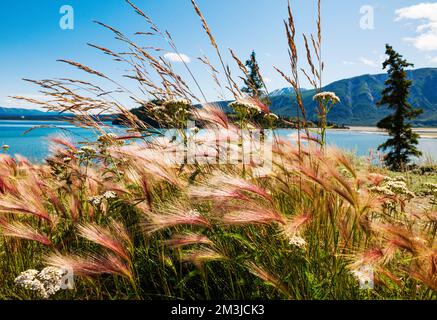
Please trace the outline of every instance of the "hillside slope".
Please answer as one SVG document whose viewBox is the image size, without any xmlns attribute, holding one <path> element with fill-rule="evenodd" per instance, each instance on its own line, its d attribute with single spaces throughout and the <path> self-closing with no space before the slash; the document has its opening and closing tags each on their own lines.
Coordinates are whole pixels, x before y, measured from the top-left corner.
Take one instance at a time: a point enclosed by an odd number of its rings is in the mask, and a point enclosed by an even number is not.
<svg viewBox="0 0 437 320">
<path fill-rule="evenodd" d="M 323 90 L 335 92 L 341 98 L 341 103 L 334 107 L 329 116 L 329 121 L 341 124 L 354 125 L 374 125 L 390 112 L 386 107 L 377 107 L 376 103 L 381 97 L 381 93 L 384 87 L 384 83 L 387 78 L 387 74 L 379 74 L 377 75 L 364 75 L 348 79 L 340 80 L 326 86 Z M 424 110 L 424 114 L 414 121 L 414 125 L 425 126 L 437 126 L 437 68 L 422 68 L 424 69 L 408 70 L 408 76 L 413 82 L 410 94 L 410 101 L 415 107 L 419 107 Z M 271 109 L 273 112 L 283 116 L 296 116 L 296 103 L 293 91 L 290 95 L 290 89 L 285 88 L 277 91 L 271 96 L 272 104 Z M 312 98 L 315 94 L 315 90 L 307 90 L 303 92 L 303 100 L 306 107 L 309 119 L 313 120 L 316 119 L 316 105 Z M 286 94 L 277 94 L 285 91 Z"/>
</svg>

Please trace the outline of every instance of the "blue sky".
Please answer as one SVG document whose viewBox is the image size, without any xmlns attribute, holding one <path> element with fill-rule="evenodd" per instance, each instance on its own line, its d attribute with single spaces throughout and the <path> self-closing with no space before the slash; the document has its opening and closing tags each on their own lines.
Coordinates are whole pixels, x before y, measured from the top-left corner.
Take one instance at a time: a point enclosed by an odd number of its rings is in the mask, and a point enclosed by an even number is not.
<svg viewBox="0 0 437 320">
<path fill-rule="evenodd" d="M 117 78 L 124 72 L 123 67 L 85 44 L 90 42 L 119 50 L 123 50 L 109 33 L 91 21 L 98 20 L 114 26 L 128 35 L 132 35 L 136 31 L 148 31 L 146 23 L 122 0 L 47 0 L 29 1 L 1 0 L 0 8 L 0 106 L 24 106 L 10 101 L 9 95 L 38 95 L 36 88 L 22 81 L 22 78 L 40 79 L 65 76 L 90 79 L 78 71 L 55 60 L 62 58 L 76 60 Z M 322 0 L 324 41 L 323 54 L 326 65 L 324 76 L 325 84 L 344 78 L 370 73 L 380 73 L 385 43 L 390 43 L 417 67 L 437 67 L 437 2 L 428 2 L 409 0 Z M 223 52 L 231 47 L 242 60 L 247 58 L 252 49 L 256 51 L 260 65 L 270 91 L 287 85 L 275 71 L 273 65 L 288 72 L 287 47 L 282 20 L 286 17 L 286 0 L 196 0 L 207 20 Z M 171 33 L 180 51 L 190 58 L 189 65 L 210 100 L 218 100 L 213 83 L 204 66 L 196 58 L 205 53 L 218 68 L 218 62 L 189 0 L 135 0 L 136 4 L 154 20 L 157 25 Z M 315 32 L 316 0 L 294 0 L 292 4 L 294 11 L 298 34 Z M 59 11 L 63 5 L 71 5 L 74 10 L 74 30 L 62 30 L 58 24 L 62 16 Z M 359 11 L 371 7 L 374 14 L 374 27 L 364 30 L 360 24 L 365 13 Z M 137 39 L 145 46 L 154 45 L 169 49 L 162 41 L 145 37 Z M 175 69 L 191 83 L 182 64 L 174 61 Z M 239 73 L 230 56 L 226 54 L 225 60 L 231 65 L 235 76 Z"/>
</svg>

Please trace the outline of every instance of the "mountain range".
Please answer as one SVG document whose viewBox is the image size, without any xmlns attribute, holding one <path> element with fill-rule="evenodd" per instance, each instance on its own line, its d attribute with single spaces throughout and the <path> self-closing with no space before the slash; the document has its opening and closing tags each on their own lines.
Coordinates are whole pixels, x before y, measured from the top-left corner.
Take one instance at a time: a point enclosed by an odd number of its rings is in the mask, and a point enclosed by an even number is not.
<svg viewBox="0 0 437 320">
<path fill-rule="evenodd" d="M 6 108 L 0 107 L 0 117 L 20 117 L 25 116 L 23 117 L 30 116 L 41 116 L 49 114 L 49 113 L 42 111 L 29 109 L 17 108 Z"/>
<path fill-rule="evenodd" d="M 384 88 L 384 83 L 387 79 L 387 74 L 378 74 L 374 75 L 364 75 L 334 82 L 323 88 L 323 91 L 328 91 L 335 92 L 342 102 L 335 105 L 328 116 L 328 120 L 337 124 L 354 125 L 374 125 L 381 119 L 392 112 L 385 106 L 378 107 L 376 104 L 381 98 L 381 93 Z M 423 69 L 407 70 L 408 78 L 413 81 L 410 92 L 409 102 L 416 108 L 421 108 L 425 111 L 420 117 L 413 121 L 413 124 L 417 126 L 437 126 L 437 68 L 421 68 Z M 271 111 L 281 116 L 296 116 L 296 102 L 294 90 L 291 87 L 273 91 L 270 95 L 270 99 L 272 102 Z M 312 100 L 316 90 L 302 90 L 303 101 L 306 108 L 309 120 L 316 120 L 316 103 Z"/>
<path fill-rule="evenodd" d="M 387 79 L 387 74 L 368 75 L 370 74 L 332 82 L 322 90 L 335 92 L 342 102 L 335 105 L 328 116 L 328 121 L 342 125 L 365 125 L 372 126 L 391 112 L 386 106 L 379 107 L 375 104 L 381 99 L 381 93 L 384 88 L 384 83 Z M 437 126 L 437 68 L 424 68 L 407 71 L 408 76 L 413 82 L 410 92 L 409 102 L 415 107 L 424 109 L 424 113 L 412 123 L 416 126 Z M 272 104 L 270 108 L 272 112 L 284 117 L 296 116 L 297 107 L 294 90 L 290 88 L 282 88 L 269 93 Z M 59 117 L 60 115 L 56 113 L 25 109 L 11 108 L 0 108 L 0 119 L 12 119 L 16 118 L 35 119 L 41 119 Z M 302 89 L 303 102 L 306 108 L 308 120 L 317 120 L 316 104 L 313 100 L 315 90 Z M 228 106 L 229 101 L 220 101 L 215 103 L 219 105 L 226 111 L 231 111 Z"/>
</svg>

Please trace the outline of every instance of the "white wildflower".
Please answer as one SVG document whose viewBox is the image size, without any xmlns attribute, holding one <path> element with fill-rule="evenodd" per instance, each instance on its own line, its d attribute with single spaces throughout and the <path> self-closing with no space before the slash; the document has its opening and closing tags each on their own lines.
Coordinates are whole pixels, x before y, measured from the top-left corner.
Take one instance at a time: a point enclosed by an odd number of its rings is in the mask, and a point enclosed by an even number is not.
<svg viewBox="0 0 437 320">
<path fill-rule="evenodd" d="M 398 181 L 407 182 L 407 179 L 405 177 L 401 176 L 397 176 L 393 178 L 394 181 Z"/>
<path fill-rule="evenodd" d="M 106 133 L 108 134 L 101 135 L 97 140 L 100 142 L 110 142 L 117 139 L 119 137 L 116 134 L 112 133 Z"/>
<path fill-rule="evenodd" d="M 429 183 L 425 183 L 424 186 L 426 190 L 426 194 L 429 195 L 437 195 L 437 184 L 428 182 Z"/>
<path fill-rule="evenodd" d="M 413 192 L 409 190 L 405 181 L 406 181 L 404 177 L 394 177 L 396 178 L 385 177 L 384 179 L 385 183 L 381 186 L 377 186 L 369 188 L 370 191 L 386 196 L 394 196 L 396 195 L 404 197 L 408 199 L 412 199 L 416 196 Z"/>
<path fill-rule="evenodd" d="M 176 104 L 181 104 L 189 106 L 191 105 L 191 101 L 190 101 L 187 99 L 168 99 L 170 100 L 166 100 L 163 104 L 165 105 Z"/>
<path fill-rule="evenodd" d="M 113 191 L 107 191 L 101 196 L 104 198 L 109 199 L 113 199 L 117 197 L 117 194 Z"/>
<path fill-rule="evenodd" d="M 323 92 L 316 94 L 313 98 L 313 100 L 322 101 L 330 101 L 335 104 L 340 102 L 340 98 L 333 92 Z"/>
<path fill-rule="evenodd" d="M 402 195 L 407 197 L 408 198 L 414 198 L 415 196 L 415 194 L 411 191 L 408 188 L 405 182 L 403 181 L 398 180 L 395 180 L 387 182 L 386 186 L 397 195 Z"/>
<path fill-rule="evenodd" d="M 90 197 L 88 200 L 91 204 L 95 206 L 99 206 L 100 205 L 102 200 L 102 196 L 92 196 L 94 197 Z"/>
<path fill-rule="evenodd" d="M 261 113 L 262 111 L 261 107 L 259 105 L 248 100 L 237 100 L 229 104 L 229 108 L 230 107 L 234 109 L 237 109 L 242 107 L 248 109 L 248 110 L 252 110 L 256 112 Z"/>
<path fill-rule="evenodd" d="M 351 272 L 359 282 L 362 289 L 368 289 L 373 287 L 374 277 L 373 270 L 371 266 L 362 266 L 361 268 L 357 269 L 351 270 Z"/>
<path fill-rule="evenodd" d="M 20 276 L 15 279 L 15 281 L 19 281 L 25 279 L 31 279 L 35 278 L 35 277 L 39 272 L 38 270 L 32 269 L 28 269 L 20 274 Z"/>
<path fill-rule="evenodd" d="M 396 194 L 389 189 L 386 187 L 376 186 L 374 187 L 369 188 L 370 191 L 384 196 L 393 196 Z"/>
<path fill-rule="evenodd" d="M 289 239 L 289 244 L 301 248 L 305 247 L 307 244 L 307 242 L 302 237 L 298 236 L 294 235 L 296 236 L 291 237 L 290 241 Z"/>
<path fill-rule="evenodd" d="M 82 151 L 86 153 L 95 153 L 95 149 L 89 146 L 84 146 L 80 148 L 81 150 Z"/>
<path fill-rule="evenodd" d="M 42 298 L 46 299 L 53 295 L 61 289 L 63 276 L 66 274 L 66 271 L 60 268 L 54 267 L 46 267 L 40 273 L 38 270 L 30 269 L 21 273 L 15 280 L 15 284 L 19 286 L 28 290 L 34 291 Z"/>
<path fill-rule="evenodd" d="M 38 279 L 43 283 L 45 290 L 48 296 L 50 296 L 54 294 L 60 290 L 61 288 L 63 276 L 66 274 L 66 270 L 61 269 L 56 267 L 46 267 L 37 275 Z"/>
</svg>

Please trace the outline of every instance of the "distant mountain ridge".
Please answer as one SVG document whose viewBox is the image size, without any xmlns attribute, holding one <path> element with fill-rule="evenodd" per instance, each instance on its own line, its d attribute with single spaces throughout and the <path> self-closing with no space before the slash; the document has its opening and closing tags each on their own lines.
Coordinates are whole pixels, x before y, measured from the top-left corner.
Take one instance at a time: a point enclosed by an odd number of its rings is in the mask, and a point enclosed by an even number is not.
<svg viewBox="0 0 437 320">
<path fill-rule="evenodd" d="M 384 84 L 387 78 L 387 74 L 378 74 L 374 75 L 365 75 L 337 81 L 324 87 L 322 91 L 331 91 L 336 93 L 341 100 L 340 104 L 335 105 L 328 117 L 328 120 L 339 124 L 352 125 L 374 125 L 381 119 L 391 112 L 387 107 L 377 107 L 376 102 L 380 100 Z M 421 68 L 423 69 L 409 70 L 407 72 L 408 76 L 413 82 L 410 92 L 410 102 L 414 107 L 423 108 L 424 114 L 412 122 L 418 126 L 437 126 L 437 68 Z M 272 112 L 282 116 L 296 116 L 296 104 L 294 91 L 290 88 L 284 88 L 273 92 L 270 96 L 272 103 L 271 107 Z M 309 120 L 316 120 L 316 104 L 313 100 L 315 90 L 302 90 L 304 104 L 306 108 Z"/>
<path fill-rule="evenodd" d="M 26 116 L 45 115 L 50 114 L 50 113 L 38 110 L 31 109 L 17 108 L 6 108 L 0 107 L 0 117 L 3 116 L 18 116 L 18 117 L 22 116 Z"/>
<path fill-rule="evenodd" d="M 341 98 L 341 103 L 335 105 L 328 117 L 328 121 L 341 125 L 354 125 L 373 126 L 390 112 L 387 107 L 377 107 L 376 102 L 380 100 L 387 74 L 380 74 L 372 75 L 368 74 L 334 82 L 324 87 L 322 91 L 333 91 Z M 410 102 L 415 107 L 421 108 L 425 111 L 419 118 L 413 121 L 414 126 L 437 126 L 437 68 L 423 68 L 407 71 L 408 76 L 413 82 L 410 92 Z M 272 104 L 270 108 L 274 113 L 284 117 L 296 116 L 297 107 L 294 90 L 290 88 L 282 88 L 269 93 Z M 30 119 L 35 120 L 58 119 L 71 114 L 62 114 L 37 110 L 14 108 L 0 108 L 0 119 Z M 313 100 L 314 90 L 302 89 L 303 101 L 306 108 L 308 120 L 313 121 L 317 120 L 316 104 Z M 229 101 L 220 101 L 215 103 L 228 112 L 233 111 L 228 107 Z"/>
<path fill-rule="evenodd" d="M 279 89 L 272 91 L 269 95 L 270 97 L 281 96 L 281 95 L 294 94 L 294 89 L 291 87 L 287 87 L 285 88 Z M 309 91 L 308 90 L 308 89 L 301 88 L 301 92 Z"/>
</svg>

